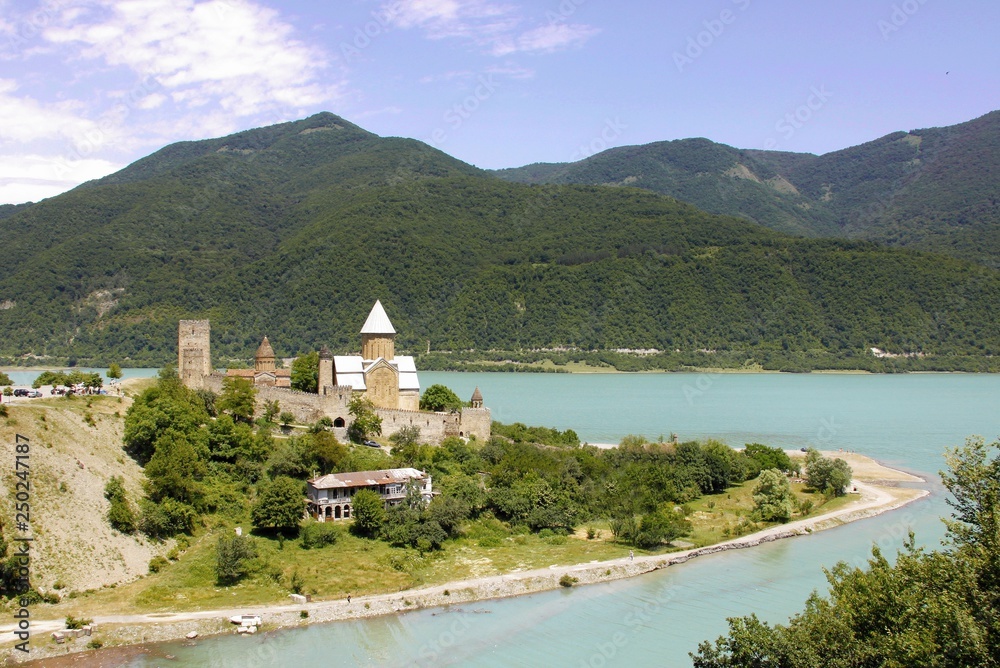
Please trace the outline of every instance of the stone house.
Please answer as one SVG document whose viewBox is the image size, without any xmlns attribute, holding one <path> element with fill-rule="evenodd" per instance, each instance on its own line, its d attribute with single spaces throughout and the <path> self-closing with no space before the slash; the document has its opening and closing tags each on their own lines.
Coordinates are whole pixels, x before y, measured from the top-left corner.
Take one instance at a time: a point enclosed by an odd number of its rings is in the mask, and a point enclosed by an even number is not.
<svg viewBox="0 0 1000 668">
<path fill-rule="evenodd" d="M 424 503 L 428 503 L 433 496 L 431 475 L 413 468 L 393 469 L 330 474 L 318 477 L 307 481 L 307 511 L 310 516 L 319 521 L 347 519 L 351 517 L 352 501 L 354 496 L 359 490 L 368 489 L 377 493 L 383 500 L 387 508 L 399 504 L 406 498 L 409 487 L 416 486 Z"/>
</svg>

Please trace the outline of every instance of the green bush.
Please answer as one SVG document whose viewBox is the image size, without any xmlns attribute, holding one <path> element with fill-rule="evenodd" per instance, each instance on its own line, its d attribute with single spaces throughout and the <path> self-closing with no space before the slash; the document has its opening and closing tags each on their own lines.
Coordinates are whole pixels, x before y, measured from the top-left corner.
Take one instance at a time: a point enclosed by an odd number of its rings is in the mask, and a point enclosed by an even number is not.
<svg viewBox="0 0 1000 668">
<path fill-rule="evenodd" d="M 334 523 L 328 522 L 309 522 L 303 526 L 300 532 L 301 540 L 301 545 L 303 549 L 316 549 L 335 544 L 339 538 L 340 534 L 340 529 Z"/>
<path fill-rule="evenodd" d="M 160 572 L 164 568 L 169 564 L 168 560 L 162 556 L 155 556 L 149 563 L 148 569 L 151 574 Z"/>
<path fill-rule="evenodd" d="M 67 629 L 76 630 L 88 625 L 92 624 L 93 620 L 92 619 L 76 618 L 71 615 L 66 617 L 65 623 Z"/>
<path fill-rule="evenodd" d="M 570 588 L 579 581 L 578 578 L 573 577 L 568 574 L 564 574 L 559 581 L 560 586 Z"/>
</svg>

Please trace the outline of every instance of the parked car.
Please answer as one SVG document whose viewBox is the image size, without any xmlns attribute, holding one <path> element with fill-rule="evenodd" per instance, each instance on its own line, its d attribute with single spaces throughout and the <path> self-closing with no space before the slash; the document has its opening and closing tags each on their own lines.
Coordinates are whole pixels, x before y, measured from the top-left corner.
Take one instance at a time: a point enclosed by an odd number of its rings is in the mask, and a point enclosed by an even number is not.
<svg viewBox="0 0 1000 668">
<path fill-rule="evenodd" d="M 26 396 L 30 398 L 37 398 L 42 396 L 42 393 L 38 390 L 32 389 L 27 392 Z"/>
<path fill-rule="evenodd" d="M 376 442 L 372 440 L 363 440 L 363 445 L 371 447 L 380 448 L 381 446 Z"/>
<path fill-rule="evenodd" d="M 13 396 L 18 397 L 24 397 L 28 396 L 28 390 L 24 388 L 17 388 L 13 390 Z"/>
</svg>

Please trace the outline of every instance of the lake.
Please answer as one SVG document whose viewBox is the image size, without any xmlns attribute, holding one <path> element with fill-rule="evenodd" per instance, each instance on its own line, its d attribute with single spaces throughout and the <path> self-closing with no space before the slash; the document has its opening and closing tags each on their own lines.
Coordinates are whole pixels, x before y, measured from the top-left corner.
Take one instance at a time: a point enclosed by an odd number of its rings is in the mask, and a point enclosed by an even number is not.
<svg viewBox="0 0 1000 668">
<path fill-rule="evenodd" d="M 716 438 L 735 446 L 754 441 L 785 447 L 854 450 L 927 478 L 932 495 L 900 510 L 832 530 L 749 549 L 712 555 L 631 580 L 363 621 L 341 622 L 250 637 L 229 636 L 201 641 L 194 649 L 175 644 L 164 648 L 186 666 L 339 665 L 585 666 L 628 665 L 687 666 L 699 642 L 725 632 L 727 617 L 755 613 L 766 621 L 781 622 L 801 608 L 810 591 L 827 587 L 822 570 L 842 560 L 862 566 L 874 543 L 893 554 L 911 529 L 919 544 L 935 546 L 944 534 L 939 517 L 949 512 L 936 472 L 943 467 L 942 451 L 975 433 L 994 441 L 1000 433 L 1000 376 L 948 374 L 874 375 L 846 374 L 475 374 L 421 373 L 422 387 L 443 382 L 467 400 L 478 385 L 496 420 L 574 429 L 586 442 L 615 442 L 628 433 L 654 438 L 676 432 L 682 440 Z M 159 666 L 163 659 L 143 658 L 130 665 Z"/>
</svg>

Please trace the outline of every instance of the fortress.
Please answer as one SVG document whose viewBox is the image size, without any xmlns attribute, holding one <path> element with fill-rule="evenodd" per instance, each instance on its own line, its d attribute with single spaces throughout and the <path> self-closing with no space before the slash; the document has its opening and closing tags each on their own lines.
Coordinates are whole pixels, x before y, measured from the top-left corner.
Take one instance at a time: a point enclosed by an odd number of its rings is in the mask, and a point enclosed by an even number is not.
<svg viewBox="0 0 1000 668">
<path fill-rule="evenodd" d="M 185 386 L 194 389 L 208 389 L 220 393 L 225 377 L 243 377 L 253 382 L 257 390 L 257 412 L 261 413 L 266 402 L 277 401 L 282 412 L 290 412 L 300 424 L 313 423 L 326 416 L 332 421 L 337 438 L 345 441 L 352 418 L 347 407 L 355 396 L 364 396 L 371 400 L 382 421 L 382 437 L 388 437 L 405 427 L 419 427 L 421 443 L 438 443 L 448 436 L 467 437 L 488 440 L 491 432 L 491 415 L 477 387 L 471 399 L 471 406 L 454 413 L 419 411 L 420 384 L 412 356 L 395 356 L 394 340 L 396 333 L 381 303 L 377 301 L 361 330 L 361 355 L 333 356 L 325 345 L 319 352 L 318 393 L 314 394 L 291 389 L 289 370 L 276 369 L 275 354 L 266 336 L 257 351 L 254 369 L 233 369 L 224 374 L 212 370 L 210 350 L 210 323 L 206 320 L 180 320 L 178 335 L 178 373 Z"/>
</svg>

